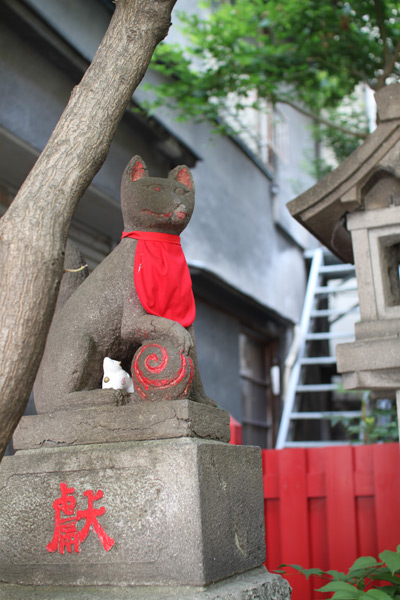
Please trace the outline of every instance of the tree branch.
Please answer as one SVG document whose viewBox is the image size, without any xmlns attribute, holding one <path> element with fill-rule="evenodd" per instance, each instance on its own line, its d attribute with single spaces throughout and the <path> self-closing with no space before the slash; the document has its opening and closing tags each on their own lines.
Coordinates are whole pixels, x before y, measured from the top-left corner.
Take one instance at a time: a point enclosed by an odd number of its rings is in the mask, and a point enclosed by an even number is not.
<svg viewBox="0 0 400 600">
<path fill-rule="evenodd" d="M 381 38 L 383 43 L 383 53 L 384 63 L 386 64 L 390 55 L 389 50 L 387 43 L 387 38 L 385 21 L 384 8 L 381 0 L 373 0 L 375 8 L 376 19 Z"/>
<path fill-rule="evenodd" d="M 300 113 L 316 121 L 321 124 L 334 129 L 343 133 L 356 137 L 360 139 L 365 139 L 368 134 L 346 128 L 336 124 L 316 114 L 309 111 L 286 99 L 276 98 L 275 101 L 289 106 Z"/>
<path fill-rule="evenodd" d="M 114 133 L 134 90 L 144 76 L 155 47 L 166 35 L 170 26 L 171 12 L 176 0 L 119 0 L 107 31 L 92 62 L 78 86 L 74 88 L 70 100 L 46 146 L 5 215 L 0 219 L 0 373 L 0 460 L 27 403 L 44 348 L 46 338 L 54 310 L 63 269 L 63 254 L 71 219 L 77 203 L 106 158 Z"/>
<path fill-rule="evenodd" d="M 387 61 L 385 64 L 383 73 L 377 80 L 376 90 L 378 90 L 385 86 L 386 79 L 395 69 L 395 65 L 399 58 L 400 50 L 400 38 L 399 38 L 396 45 L 392 56 L 388 57 Z"/>
</svg>

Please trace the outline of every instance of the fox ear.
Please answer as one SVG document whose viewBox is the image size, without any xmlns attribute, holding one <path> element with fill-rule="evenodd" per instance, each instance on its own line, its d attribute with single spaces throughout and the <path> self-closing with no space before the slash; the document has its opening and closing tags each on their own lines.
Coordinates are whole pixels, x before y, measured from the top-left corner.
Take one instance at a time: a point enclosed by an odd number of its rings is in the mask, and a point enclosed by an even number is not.
<svg viewBox="0 0 400 600">
<path fill-rule="evenodd" d="M 194 191 L 194 181 L 191 173 L 188 167 L 184 165 L 179 165 L 169 172 L 168 179 L 174 179 L 179 182 L 185 185 L 189 190 Z"/>
<path fill-rule="evenodd" d="M 130 180 L 134 182 L 139 180 L 145 177 L 148 177 L 148 170 L 145 163 L 141 157 L 136 154 L 131 160 L 128 165 L 127 170 L 129 174 Z"/>
</svg>

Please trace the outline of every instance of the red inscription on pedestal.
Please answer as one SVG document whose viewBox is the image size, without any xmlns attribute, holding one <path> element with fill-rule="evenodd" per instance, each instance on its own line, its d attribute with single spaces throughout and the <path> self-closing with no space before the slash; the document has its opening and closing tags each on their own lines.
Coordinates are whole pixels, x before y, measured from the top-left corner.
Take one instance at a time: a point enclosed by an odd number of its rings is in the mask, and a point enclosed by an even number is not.
<svg viewBox="0 0 400 600">
<path fill-rule="evenodd" d="M 59 550 L 60 554 L 64 554 L 64 550 L 70 553 L 74 552 L 79 553 L 80 549 L 80 543 L 84 542 L 92 527 L 99 538 L 105 550 L 109 551 L 115 543 L 113 539 L 107 534 L 98 522 L 97 518 L 105 513 L 105 506 L 98 509 L 94 508 L 94 502 L 103 498 L 103 491 L 99 490 L 95 493 L 91 490 L 87 490 L 83 494 L 87 499 L 87 509 L 83 510 L 79 510 L 75 513 L 76 504 L 75 491 L 74 487 L 68 487 L 66 483 L 60 483 L 61 496 L 53 502 L 53 506 L 55 513 L 55 521 L 53 539 L 45 548 L 50 552 L 55 552 Z M 77 529 L 77 523 L 82 520 L 86 521 L 80 530 Z"/>
<path fill-rule="evenodd" d="M 106 551 L 109 551 L 114 544 L 114 540 L 109 536 L 107 534 L 98 522 L 96 517 L 103 515 L 106 510 L 104 506 L 96 510 L 93 505 L 94 501 L 101 499 L 104 495 L 102 490 L 98 490 L 95 495 L 92 490 L 84 491 L 84 496 L 86 496 L 88 501 L 88 508 L 82 511 L 78 509 L 77 516 L 77 520 L 85 519 L 85 524 L 80 531 L 80 542 L 84 541 L 89 533 L 91 525 L 101 541 L 103 546 Z"/>
</svg>

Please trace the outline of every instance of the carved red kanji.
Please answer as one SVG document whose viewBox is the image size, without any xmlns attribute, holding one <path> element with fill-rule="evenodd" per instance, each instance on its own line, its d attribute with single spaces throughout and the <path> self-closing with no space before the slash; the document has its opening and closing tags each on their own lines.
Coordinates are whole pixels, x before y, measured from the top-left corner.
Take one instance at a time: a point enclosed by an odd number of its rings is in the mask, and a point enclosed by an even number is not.
<svg viewBox="0 0 400 600">
<path fill-rule="evenodd" d="M 76 504 L 75 491 L 74 487 L 68 487 L 66 483 L 60 483 L 61 496 L 53 502 L 53 506 L 55 513 L 55 519 L 54 532 L 52 540 L 45 548 L 50 552 L 55 552 L 59 550 L 60 554 L 64 554 L 64 550 L 70 553 L 74 552 L 79 553 L 80 549 L 80 544 L 85 541 L 92 527 L 107 552 L 111 549 L 115 542 L 103 529 L 97 519 L 105 513 L 105 507 L 97 508 L 94 507 L 94 502 L 103 498 L 104 494 L 102 490 L 98 490 L 95 494 L 92 490 L 87 490 L 83 494 L 87 499 L 88 507 L 84 510 L 79 510 L 75 513 Z M 80 520 L 86 520 L 84 525 L 79 531 L 76 526 Z"/>
</svg>

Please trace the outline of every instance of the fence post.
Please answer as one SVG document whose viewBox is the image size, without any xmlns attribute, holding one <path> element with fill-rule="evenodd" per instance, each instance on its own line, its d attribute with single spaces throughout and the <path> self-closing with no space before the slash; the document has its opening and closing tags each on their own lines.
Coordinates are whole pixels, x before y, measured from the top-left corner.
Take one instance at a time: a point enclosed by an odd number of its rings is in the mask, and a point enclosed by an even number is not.
<svg viewBox="0 0 400 600">
<path fill-rule="evenodd" d="M 395 550 L 400 543 L 400 473 L 399 444 L 395 443 L 387 444 L 374 445 L 373 460 L 375 491 L 375 504 L 376 510 L 377 532 L 378 552 L 388 549 Z"/>
</svg>

